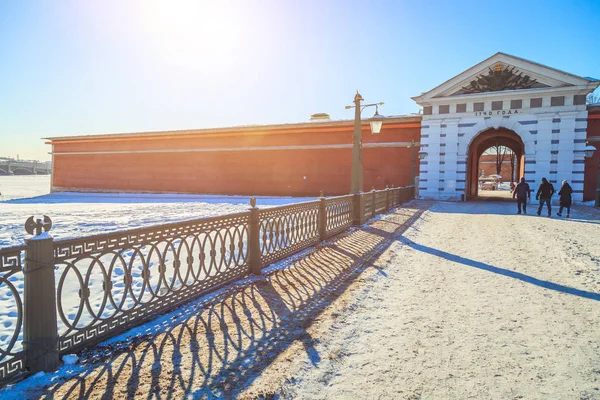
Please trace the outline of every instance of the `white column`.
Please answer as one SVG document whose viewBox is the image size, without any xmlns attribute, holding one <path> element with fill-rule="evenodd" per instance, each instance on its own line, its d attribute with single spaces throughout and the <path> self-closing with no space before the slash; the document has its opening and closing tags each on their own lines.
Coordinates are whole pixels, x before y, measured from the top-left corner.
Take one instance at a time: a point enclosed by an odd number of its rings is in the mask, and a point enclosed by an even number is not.
<svg viewBox="0 0 600 400">
<path fill-rule="evenodd" d="M 425 150 L 427 153 L 427 168 L 429 172 L 427 175 L 427 183 L 425 186 L 427 187 L 426 196 L 431 199 L 439 199 L 440 165 L 440 137 L 442 128 L 441 127 L 442 123 L 441 120 L 433 120 L 428 121 L 429 129 L 429 141 L 428 146 Z"/>
<path fill-rule="evenodd" d="M 573 195 L 573 200 L 577 202 L 583 201 L 583 193 L 577 191 L 583 191 L 584 171 L 585 160 L 584 155 L 584 149 L 586 145 L 587 129 L 587 121 L 588 113 L 586 109 L 582 111 L 578 111 L 575 120 L 573 152 L 572 175 L 572 179 L 570 182 L 575 192 Z"/>
<path fill-rule="evenodd" d="M 459 200 L 462 193 L 456 190 L 458 186 L 457 181 L 458 177 L 457 173 L 458 147 L 458 126 L 460 119 L 447 119 L 443 122 L 447 125 L 443 130 L 443 134 L 445 135 L 445 149 L 441 151 L 445 153 L 444 160 L 445 163 L 444 168 L 445 173 L 444 178 L 444 197 L 448 199 Z M 459 186 L 464 187 L 464 184 Z"/>
<path fill-rule="evenodd" d="M 441 120 L 437 119 L 423 120 L 422 124 L 429 127 L 426 129 L 422 129 L 422 135 L 425 134 L 425 138 L 422 137 L 423 151 L 427 152 L 427 157 L 421 161 L 421 171 L 428 171 L 420 175 L 420 196 L 427 199 L 439 199 L 439 180 L 440 178 L 439 167 L 440 156 L 439 158 L 440 147 Z"/>
<path fill-rule="evenodd" d="M 556 169 L 557 172 L 555 178 L 557 191 L 560 186 L 563 179 L 565 179 L 572 183 L 575 151 L 575 135 L 576 119 L 578 112 L 574 111 L 575 112 L 564 112 L 560 113 L 560 117 L 561 121 L 558 125 L 559 132 L 557 136 L 559 142 L 557 146 L 558 153 L 556 158 L 557 162 Z M 583 184 L 580 184 L 579 190 L 583 190 Z M 577 190 L 573 185 L 573 189 Z"/>
<path fill-rule="evenodd" d="M 556 117 L 554 113 L 537 114 L 538 121 L 537 125 L 536 150 L 535 178 L 537 183 L 541 182 L 541 178 L 545 177 L 550 180 L 550 168 L 552 157 L 551 150 L 552 152 L 552 143 L 551 145 L 553 124 L 552 120 Z M 530 164 L 529 167 L 533 167 Z"/>
</svg>

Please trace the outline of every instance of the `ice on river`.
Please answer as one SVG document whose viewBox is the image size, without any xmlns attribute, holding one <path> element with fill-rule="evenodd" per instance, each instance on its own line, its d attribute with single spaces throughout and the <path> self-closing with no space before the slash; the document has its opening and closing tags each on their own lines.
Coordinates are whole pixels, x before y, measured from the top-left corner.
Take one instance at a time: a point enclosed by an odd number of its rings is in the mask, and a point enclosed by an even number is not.
<svg viewBox="0 0 600 400">
<path fill-rule="evenodd" d="M 0 248 L 24 244 L 22 240 L 28 236 L 23 227 L 26 219 L 32 215 L 40 216 L 47 215 L 53 220 L 52 236 L 57 239 L 85 236 L 164 223 L 243 212 L 248 210 L 250 197 L 246 196 L 194 195 L 178 194 L 110 194 L 65 192 L 61 193 L 49 193 L 50 181 L 48 176 L 0 176 Z M 259 197 L 257 199 L 257 207 L 265 207 L 296 203 L 315 199 L 309 198 L 275 197 Z"/>
</svg>

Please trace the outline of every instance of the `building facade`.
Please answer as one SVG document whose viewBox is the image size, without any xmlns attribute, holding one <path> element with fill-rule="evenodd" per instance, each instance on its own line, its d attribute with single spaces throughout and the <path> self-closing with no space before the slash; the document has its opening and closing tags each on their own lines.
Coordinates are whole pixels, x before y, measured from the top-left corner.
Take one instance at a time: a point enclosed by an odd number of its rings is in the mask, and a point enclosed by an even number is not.
<svg viewBox="0 0 600 400">
<path fill-rule="evenodd" d="M 587 139 L 588 115 L 585 97 L 599 85 L 600 81 L 576 76 L 526 60 L 502 53 L 498 53 L 426 93 L 413 98 L 424 110 L 420 139 L 424 158 L 421 162 L 419 195 L 424 198 L 450 200 L 468 199 L 477 196 L 478 161 L 483 152 L 495 143 L 499 143 L 512 149 L 519 157 L 517 176 L 524 176 L 529 182 L 540 182 L 543 176 L 555 184 L 565 179 L 572 183 L 574 201 L 583 201 L 585 167 L 584 150 Z"/>
<path fill-rule="evenodd" d="M 419 176 L 419 196 L 426 199 L 467 200 L 476 197 L 478 192 L 479 160 L 484 151 L 497 143 L 513 149 L 518 158 L 516 175 L 536 184 L 543 177 L 556 184 L 565 178 L 572 183 L 575 202 L 595 198 L 600 150 L 600 107 L 586 106 L 586 95 L 598 87 L 600 81 L 574 75 L 503 53 L 498 53 L 413 100 L 423 107 L 423 113 L 386 118 L 381 135 L 371 135 L 367 120 L 363 125 L 363 150 L 364 190 L 412 184 L 415 176 Z M 352 155 L 353 121 L 322 121 L 291 124 L 177 131 L 78 136 L 49 138 L 53 160 L 52 191 L 183 193 L 304 196 L 348 194 L 350 189 Z M 583 150 L 588 142 L 599 149 L 593 159 L 585 160 Z M 423 158 L 419 164 L 418 151 Z"/>
<path fill-rule="evenodd" d="M 53 162 L 52 191 L 183 193 L 300 196 L 318 196 L 321 190 L 327 195 L 349 194 L 354 121 L 323 121 L 309 123 L 194 130 L 51 138 Z M 418 139 L 421 127 L 420 116 L 410 115 L 387 119 L 380 135 L 371 135 L 367 120 L 363 125 L 363 152 L 364 190 L 382 189 L 388 186 L 403 186 L 411 184 L 418 170 L 418 158 L 412 155 L 418 153 Z"/>
</svg>

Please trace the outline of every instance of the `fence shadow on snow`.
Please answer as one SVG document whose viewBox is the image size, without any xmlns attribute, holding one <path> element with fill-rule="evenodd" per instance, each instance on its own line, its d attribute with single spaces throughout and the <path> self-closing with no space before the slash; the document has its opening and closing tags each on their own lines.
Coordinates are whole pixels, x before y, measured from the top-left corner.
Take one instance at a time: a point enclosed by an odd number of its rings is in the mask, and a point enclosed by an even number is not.
<svg viewBox="0 0 600 400">
<path fill-rule="evenodd" d="M 520 272 L 509 270 L 447 252 L 416 243 L 405 238 L 401 238 L 400 241 L 404 244 L 416 250 L 426 253 L 431 254 L 444 259 L 471 267 L 512 278 L 537 286 L 547 289 L 580 297 L 597 301 L 600 301 L 600 293 L 591 292 L 540 279 Z"/>
<path fill-rule="evenodd" d="M 98 397 L 99 392 L 103 398 L 134 397 L 177 399 L 185 395 L 232 398 L 245 388 L 294 341 L 300 341 L 313 364 L 318 365 L 321 358 L 307 329 L 329 304 L 341 295 L 364 270 L 374 266 L 373 262 L 387 249 L 389 245 L 421 215 L 423 209 L 409 207 L 392 214 L 384 220 L 374 221 L 370 226 L 349 231 L 291 261 L 282 269 L 275 269 L 259 280 L 233 288 L 204 303 L 186 306 L 179 310 L 179 315 L 169 314 L 175 322 L 165 327 L 153 326 L 155 332 L 137 337 L 128 342 L 96 346 L 82 354 L 82 362 L 88 366 L 83 373 L 62 382 L 57 382 L 33 395 L 54 398 L 81 398 Z"/>
<path fill-rule="evenodd" d="M 265 209 L 258 208 L 253 198 L 248 212 L 199 219 L 78 238 L 55 241 L 41 230 L 51 228 L 50 220 L 28 220 L 29 231 L 37 230 L 37 235 L 23 246 L 0 250 L 0 289 L 4 289 L 12 302 L 4 307 L 9 311 L 1 318 L 12 318 L 12 335 L 0 335 L 0 384 L 31 372 L 55 370 L 59 365 L 59 355 L 80 351 L 131 328 L 249 274 L 260 275 L 263 268 L 328 239 L 413 198 L 413 186 L 336 197 Z M 348 255 L 341 252 L 329 254 L 331 258 L 356 254 L 357 248 L 347 248 Z M 369 241 L 363 237 L 363 247 Z"/>
</svg>

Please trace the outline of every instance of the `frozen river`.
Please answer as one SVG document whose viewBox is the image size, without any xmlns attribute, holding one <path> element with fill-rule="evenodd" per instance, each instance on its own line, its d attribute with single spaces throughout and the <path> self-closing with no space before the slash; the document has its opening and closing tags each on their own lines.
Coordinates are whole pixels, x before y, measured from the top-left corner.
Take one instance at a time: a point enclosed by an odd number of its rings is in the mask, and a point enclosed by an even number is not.
<svg viewBox="0 0 600 400">
<path fill-rule="evenodd" d="M 50 176 L 46 175 L 38 176 L 33 175 L 29 176 L 0 176 L 0 202 L 12 199 L 37 196 L 38 196 L 50 193 Z"/>
<path fill-rule="evenodd" d="M 27 235 L 23 226 L 27 218 L 32 215 L 38 216 L 47 215 L 52 219 L 54 225 L 50 234 L 57 239 L 89 235 L 158 224 L 246 211 L 249 207 L 249 196 L 192 195 L 164 194 L 104 194 L 82 193 L 49 193 L 50 183 L 50 176 L 0 176 L 0 248 L 23 244 L 23 240 Z M 277 197 L 257 197 L 257 206 L 272 206 L 312 200 L 307 198 Z"/>
</svg>

